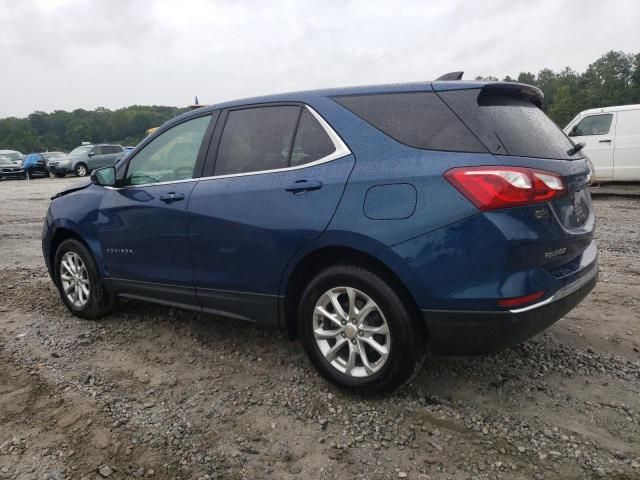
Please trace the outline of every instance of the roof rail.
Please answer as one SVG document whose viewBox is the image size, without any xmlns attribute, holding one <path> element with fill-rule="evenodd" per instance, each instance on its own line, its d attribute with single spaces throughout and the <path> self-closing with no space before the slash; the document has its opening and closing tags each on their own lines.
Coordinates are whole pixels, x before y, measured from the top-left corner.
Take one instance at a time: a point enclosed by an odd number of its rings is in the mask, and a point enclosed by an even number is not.
<svg viewBox="0 0 640 480">
<path fill-rule="evenodd" d="M 437 78 L 435 81 L 454 81 L 461 80 L 463 76 L 464 72 L 462 71 L 455 71 L 457 72 L 453 72 L 447 73 Z"/>
</svg>

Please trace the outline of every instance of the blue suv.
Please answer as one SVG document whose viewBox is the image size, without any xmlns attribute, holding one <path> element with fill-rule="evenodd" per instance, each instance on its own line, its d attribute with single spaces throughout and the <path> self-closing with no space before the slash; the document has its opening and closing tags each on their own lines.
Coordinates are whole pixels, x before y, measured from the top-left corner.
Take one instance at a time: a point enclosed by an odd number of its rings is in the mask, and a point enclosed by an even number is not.
<svg viewBox="0 0 640 480">
<path fill-rule="evenodd" d="M 88 182 L 54 196 L 45 218 L 42 253 L 65 306 L 76 316 L 91 319 L 107 314 L 118 298 L 138 299 L 278 327 L 300 338 L 312 363 L 330 381 L 364 394 L 390 391 L 410 380 L 419 370 L 428 350 L 443 355 L 488 353 L 516 344 L 545 329 L 575 307 L 595 285 L 598 269 L 594 232 L 595 220 L 589 191 L 590 167 L 580 150 L 540 109 L 543 94 L 534 87 L 513 83 L 439 81 L 423 83 L 349 88 L 294 93 L 230 102 L 191 111 L 166 123 L 115 166 L 95 170 Z"/>
</svg>

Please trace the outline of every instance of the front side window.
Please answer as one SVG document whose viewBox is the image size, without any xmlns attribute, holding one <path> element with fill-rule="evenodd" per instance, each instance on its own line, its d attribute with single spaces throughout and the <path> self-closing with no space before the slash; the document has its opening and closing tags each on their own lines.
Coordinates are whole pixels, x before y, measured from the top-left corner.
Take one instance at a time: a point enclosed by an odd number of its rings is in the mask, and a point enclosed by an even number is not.
<svg viewBox="0 0 640 480">
<path fill-rule="evenodd" d="M 284 168 L 288 166 L 296 127 L 300 113 L 300 106 L 270 106 L 229 111 L 220 143 L 216 160 L 215 175 L 235 174 Z"/>
<path fill-rule="evenodd" d="M 105 152 L 103 152 L 103 147 L 99 146 L 97 147 L 95 147 L 91 150 L 90 155 L 101 155 Z"/>
<path fill-rule="evenodd" d="M 164 132 L 149 143 L 132 158 L 128 165 L 125 180 L 125 185 L 137 185 L 161 182 L 168 182 L 193 178 L 194 170 L 201 144 L 212 116 L 208 115 L 181 123 Z"/>
<path fill-rule="evenodd" d="M 600 135 L 604 135 L 609 133 L 613 115 L 611 114 L 606 114 L 602 115 L 594 115 L 586 117 L 583 119 L 572 129 L 571 136 L 581 136 Z"/>
</svg>

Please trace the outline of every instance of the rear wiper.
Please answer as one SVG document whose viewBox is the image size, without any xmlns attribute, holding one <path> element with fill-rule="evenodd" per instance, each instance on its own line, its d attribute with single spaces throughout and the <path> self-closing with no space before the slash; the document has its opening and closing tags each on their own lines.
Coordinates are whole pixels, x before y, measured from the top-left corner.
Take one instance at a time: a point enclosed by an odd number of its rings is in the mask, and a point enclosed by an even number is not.
<svg viewBox="0 0 640 480">
<path fill-rule="evenodd" d="M 566 155 L 572 156 L 576 154 L 583 149 L 586 145 L 586 143 L 582 142 L 578 142 L 580 143 L 575 144 L 573 148 L 569 149 L 566 153 L 568 154 Z"/>
</svg>

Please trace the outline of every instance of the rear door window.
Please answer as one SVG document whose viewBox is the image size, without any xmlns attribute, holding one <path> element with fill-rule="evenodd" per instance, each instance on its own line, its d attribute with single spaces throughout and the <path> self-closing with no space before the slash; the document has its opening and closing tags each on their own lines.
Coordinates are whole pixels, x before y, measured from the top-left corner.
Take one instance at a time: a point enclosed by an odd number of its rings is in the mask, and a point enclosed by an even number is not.
<svg viewBox="0 0 640 480">
<path fill-rule="evenodd" d="M 409 146 L 422 149 L 469 152 L 486 152 L 486 148 L 478 140 L 434 92 L 409 92 L 402 93 L 340 96 L 333 98 L 340 104 L 364 120 L 396 140 Z"/>
<path fill-rule="evenodd" d="M 297 123 L 300 115 L 300 106 L 267 106 L 229 111 L 221 139 L 215 166 L 215 175 L 225 175 L 270 170 L 288 167 Z"/>
<path fill-rule="evenodd" d="M 544 114 L 540 108 L 525 99 L 498 92 L 487 92 L 480 89 L 470 89 L 466 90 L 448 91 L 438 93 L 458 116 L 484 144 L 490 152 L 499 155 L 508 155 L 567 160 L 583 157 L 580 153 L 569 155 L 574 145 L 556 124 Z"/>
<path fill-rule="evenodd" d="M 601 115 L 593 115 L 586 117 L 580 121 L 577 125 L 573 127 L 570 136 L 577 136 L 605 135 L 609 133 L 613 116 L 612 114 L 605 114 Z"/>
</svg>

